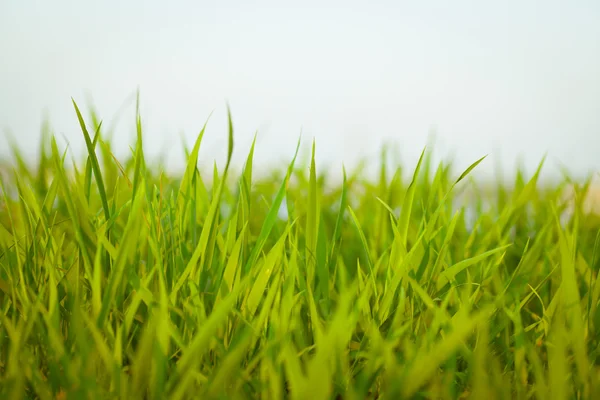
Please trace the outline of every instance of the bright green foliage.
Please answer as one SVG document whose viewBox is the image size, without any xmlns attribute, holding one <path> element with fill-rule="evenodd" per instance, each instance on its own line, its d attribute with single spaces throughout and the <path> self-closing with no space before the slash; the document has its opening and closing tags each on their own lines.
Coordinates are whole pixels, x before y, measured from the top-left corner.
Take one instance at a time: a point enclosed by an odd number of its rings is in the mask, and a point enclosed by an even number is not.
<svg viewBox="0 0 600 400">
<path fill-rule="evenodd" d="M 600 218 L 583 207 L 589 184 L 576 186 L 576 201 L 569 206 L 563 195 L 570 180 L 544 187 L 539 183 L 540 168 L 529 181 L 520 171 L 513 185 L 498 184 L 488 192 L 467 176 L 483 159 L 474 162 L 464 171 L 453 171 L 450 164 L 432 165 L 430 152 L 424 151 L 407 181 L 400 167 L 390 170 L 383 153 L 379 178 L 373 182 L 357 172 L 339 171 L 339 185 L 315 165 L 315 143 L 308 167 L 297 162 L 298 147 L 281 179 L 253 176 L 254 141 L 250 149 L 234 149 L 233 125 L 230 116 L 226 169 L 200 172 L 197 166 L 204 128 L 200 132 L 181 177 L 169 176 L 146 162 L 143 150 L 141 117 L 136 115 L 137 141 L 128 159 L 117 161 L 97 115 L 92 113 L 91 131 L 74 102 L 87 150 L 85 162 L 69 164 L 53 138 L 45 133 L 37 168 L 30 168 L 14 146 L 15 163 L 2 174 L 0 205 L 0 398 L 246 399 L 483 398 L 600 398 Z M 233 151 L 249 152 L 240 175 L 229 168 Z"/>
</svg>

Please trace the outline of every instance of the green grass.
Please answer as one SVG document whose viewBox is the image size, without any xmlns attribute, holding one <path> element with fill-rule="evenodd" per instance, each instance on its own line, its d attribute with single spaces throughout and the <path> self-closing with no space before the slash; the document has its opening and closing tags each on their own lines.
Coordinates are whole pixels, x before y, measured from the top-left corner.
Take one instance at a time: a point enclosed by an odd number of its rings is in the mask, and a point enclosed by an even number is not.
<svg viewBox="0 0 600 400">
<path fill-rule="evenodd" d="M 253 175 L 253 149 L 236 149 L 230 116 L 226 169 L 200 172 L 197 166 L 204 128 L 187 154 L 187 166 L 182 176 L 171 176 L 145 161 L 140 113 L 136 118 L 137 139 L 128 158 L 117 160 L 96 114 L 87 123 L 74 105 L 88 151 L 83 160 L 71 162 L 52 136 L 45 134 L 36 167 L 29 167 L 16 148 L 1 181 L 0 216 L 0 398 L 247 399 L 375 399 L 420 398 L 543 399 L 600 398 L 599 336 L 600 326 L 600 218 L 583 207 L 590 182 L 575 185 L 577 197 L 568 214 L 564 192 L 572 183 L 568 178 L 549 186 L 538 183 L 542 165 L 531 178 L 519 171 L 511 185 L 497 184 L 488 192 L 468 175 L 483 159 L 476 161 L 463 173 L 445 162 L 433 166 L 430 152 L 425 150 L 408 180 L 400 166 L 389 167 L 382 156 L 379 179 L 368 179 L 359 171 L 339 170 L 339 180 L 331 180 L 316 166 L 314 142 L 309 166 L 296 161 L 300 142 L 287 170 L 275 171 L 271 179 Z M 229 167 L 233 151 L 249 153 L 242 172 L 236 173 Z M 460 193 L 471 188 L 473 194 L 465 202 Z"/>
</svg>

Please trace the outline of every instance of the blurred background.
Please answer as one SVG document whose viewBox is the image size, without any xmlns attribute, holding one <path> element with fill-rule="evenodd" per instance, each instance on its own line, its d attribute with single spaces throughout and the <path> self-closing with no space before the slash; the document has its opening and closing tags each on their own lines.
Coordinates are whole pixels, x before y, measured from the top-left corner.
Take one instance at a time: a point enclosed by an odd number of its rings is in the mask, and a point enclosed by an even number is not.
<svg viewBox="0 0 600 400">
<path fill-rule="evenodd" d="M 135 90 L 139 87 L 147 153 L 166 156 L 171 169 L 183 167 L 182 139 L 190 146 L 211 114 L 201 153 L 201 163 L 210 166 L 215 158 L 221 166 L 226 156 L 226 102 L 232 107 L 236 137 L 235 164 L 241 165 L 257 132 L 256 164 L 263 168 L 290 161 L 300 134 L 306 149 L 316 138 L 318 163 L 340 176 L 342 161 L 349 169 L 363 158 L 371 169 L 377 167 L 382 145 L 396 151 L 408 168 L 413 168 L 423 147 L 433 139 L 437 159 L 453 158 L 459 170 L 487 153 L 491 156 L 478 168 L 479 174 L 492 177 L 500 166 L 507 177 L 521 164 L 531 174 L 546 153 L 545 177 L 559 177 L 561 165 L 580 178 L 600 169 L 600 2 L 596 0 L 564 1 L 445 2 L 361 1 L 200 1 L 106 0 L 101 2 L 4 0 L 0 4 L 0 156 L 9 154 L 6 138 L 12 134 L 28 156 L 35 161 L 42 122 L 46 115 L 62 146 L 68 143 L 77 156 L 84 151 L 84 143 L 71 102 L 72 96 L 86 113 L 93 103 L 107 126 L 116 121 L 115 140 L 119 155 L 126 155 L 134 139 Z"/>
</svg>

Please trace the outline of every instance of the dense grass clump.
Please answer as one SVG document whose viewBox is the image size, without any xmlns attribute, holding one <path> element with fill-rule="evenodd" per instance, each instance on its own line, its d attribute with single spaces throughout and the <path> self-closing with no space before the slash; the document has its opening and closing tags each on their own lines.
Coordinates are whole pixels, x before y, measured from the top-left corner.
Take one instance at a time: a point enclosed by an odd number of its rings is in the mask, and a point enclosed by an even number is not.
<svg viewBox="0 0 600 400">
<path fill-rule="evenodd" d="M 492 191 L 472 190 L 467 198 L 460 194 L 476 183 L 465 179 L 481 159 L 461 174 L 443 162 L 436 169 L 426 151 L 408 180 L 400 168 L 391 169 L 382 161 L 379 179 L 370 180 L 357 173 L 340 172 L 340 184 L 329 182 L 311 159 L 310 167 L 299 167 L 295 156 L 280 180 L 253 177 L 253 144 L 239 177 L 228 170 L 234 144 L 231 119 L 227 166 L 208 175 L 197 170 L 198 154 L 204 129 L 187 155 L 187 168 L 181 177 L 170 176 L 147 164 L 143 152 L 141 119 L 137 117 L 137 141 L 128 159 L 116 160 L 95 116 L 89 130 L 75 105 L 88 150 L 85 162 L 70 164 L 52 137 L 44 141 L 36 168 L 29 168 L 15 149 L 15 163 L 2 173 L 0 208 L 0 398 L 246 399 L 505 398 L 600 398 L 599 336 L 600 326 L 600 224 L 598 216 L 584 207 L 588 184 L 575 185 L 567 179 L 550 187 L 539 185 L 540 169 L 529 179 L 519 172 L 512 185 L 497 184 Z M 574 198 L 564 198 L 566 187 L 575 188 Z"/>
</svg>

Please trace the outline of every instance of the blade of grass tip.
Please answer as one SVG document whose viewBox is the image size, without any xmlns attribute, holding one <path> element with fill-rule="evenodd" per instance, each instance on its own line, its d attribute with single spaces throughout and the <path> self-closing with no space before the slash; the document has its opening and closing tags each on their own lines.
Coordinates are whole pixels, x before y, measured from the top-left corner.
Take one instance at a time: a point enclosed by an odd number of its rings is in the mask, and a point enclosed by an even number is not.
<svg viewBox="0 0 600 400">
<path fill-rule="evenodd" d="M 37 172 L 37 180 L 35 184 L 38 195 L 42 196 L 46 193 L 47 189 L 47 185 L 46 181 L 48 177 L 46 172 L 49 172 L 48 161 L 50 161 L 47 150 L 48 137 L 51 133 L 50 122 L 47 116 L 45 116 L 42 123 L 41 132 L 41 139 L 39 143 L 39 157 L 40 161 L 38 165 Z"/>
<path fill-rule="evenodd" d="M 177 200 L 179 212 L 183 213 L 186 206 L 190 200 L 192 195 L 192 191 L 195 190 L 193 183 L 195 180 L 195 176 L 197 168 L 198 156 L 200 146 L 209 120 L 207 120 L 198 135 L 192 150 L 187 157 L 187 162 L 185 171 L 180 184 L 179 190 L 177 193 Z"/>
<path fill-rule="evenodd" d="M 426 230 L 427 232 L 426 237 L 428 241 L 431 238 L 436 227 L 436 223 L 439 216 L 448 198 L 454 189 L 456 185 L 469 175 L 471 171 L 477 167 L 487 156 L 484 156 L 470 165 L 459 177 L 451 186 L 449 190 L 445 194 L 443 198 L 439 203 L 438 206 L 427 222 Z"/>
<path fill-rule="evenodd" d="M 218 214 L 223 188 L 226 183 L 226 179 L 232 156 L 233 148 L 233 127 L 230 112 L 228 108 L 229 132 L 229 145 L 225 170 L 222 178 L 220 181 L 216 196 L 212 200 L 201 234 L 200 239 L 197 244 L 196 248 L 183 273 L 177 282 L 171 294 L 171 300 L 174 301 L 177 293 L 190 276 L 197 282 L 198 276 L 203 270 L 207 255 L 207 246 L 211 237 L 213 237 L 215 228 L 218 220 Z M 213 250 L 210 250 L 209 260 Z"/>
<path fill-rule="evenodd" d="M 478 160 L 476 161 L 467 168 L 459 177 L 455 182 L 455 185 L 462 181 L 466 176 L 484 160 L 489 155 L 485 155 Z"/>
<path fill-rule="evenodd" d="M 110 220 L 110 209 L 103 180 L 101 171 L 92 141 L 86 127 L 85 122 L 77 105 L 74 99 L 71 99 L 76 112 L 85 140 L 93 170 L 97 184 L 105 215 L 106 221 Z"/>
<path fill-rule="evenodd" d="M 476 256 L 463 260 L 455 264 L 443 271 L 440 275 L 438 279 L 437 286 L 437 290 L 440 290 L 447 282 L 452 281 L 455 276 L 460 272 L 469 267 L 478 263 L 483 260 L 512 246 L 512 244 L 508 244 L 485 252 Z"/>
<path fill-rule="evenodd" d="M 92 163 L 90 161 L 89 156 L 86 162 L 85 177 L 85 185 L 84 189 L 86 198 L 89 204 L 91 192 L 92 167 Z M 98 140 L 100 136 L 100 130 L 103 122 L 100 122 L 97 127 L 92 144 L 95 152 Z"/>
<path fill-rule="evenodd" d="M 139 85 L 136 89 L 135 96 L 136 103 L 135 105 L 136 115 L 140 115 L 140 90 Z"/>
<path fill-rule="evenodd" d="M 329 263 L 329 267 L 330 271 L 333 271 L 334 267 L 337 262 L 337 258 L 341 244 L 342 224 L 344 216 L 345 211 L 347 206 L 347 193 L 348 189 L 347 182 L 347 177 L 345 167 L 342 167 L 343 176 L 342 187 L 342 191 L 341 195 L 340 206 L 337 217 L 336 221 L 333 235 Z"/>
<path fill-rule="evenodd" d="M 306 242 L 305 247 L 305 255 L 306 259 L 308 284 L 312 286 L 316 267 L 316 255 L 318 228 L 319 221 L 318 208 L 318 198 L 316 177 L 315 156 L 315 141 L 313 140 L 311 161 L 309 187 L 307 216 L 306 223 L 305 238 Z"/>
<path fill-rule="evenodd" d="M 233 126 L 231 114 L 231 110 L 229 105 L 227 105 L 228 121 L 228 149 L 227 162 L 223 179 L 225 179 L 225 175 L 229 167 L 232 156 L 233 149 L 234 145 L 233 132 Z"/>
<path fill-rule="evenodd" d="M 253 158 L 254 154 L 257 135 L 255 133 L 252 143 L 248 156 L 246 160 L 242 177 L 240 184 L 241 188 L 241 201 L 242 211 L 239 215 L 238 227 L 243 227 L 250 215 L 251 201 L 250 192 L 251 194 L 252 182 Z"/>
<path fill-rule="evenodd" d="M 136 128 L 137 140 L 135 154 L 135 160 L 134 175 L 132 197 L 132 201 L 136 194 L 142 178 L 142 172 L 141 170 L 144 163 L 143 145 L 142 126 L 141 117 L 139 113 L 139 90 L 138 92 L 138 97 L 136 105 Z"/>
<path fill-rule="evenodd" d="M 398 229 L 401 235 L 401 243 L 405 249 L 407 245 L 408 233 L 415 192 L 416 189 L 418 176 L 421 168 L 424 156 L 426 152 L 426 147 L 422 152 L 414 172 L 413 177 L 402 204 L 401 214 L 398 223 Z"/>
<path fill-rule="evenodd" d="M 245 265 L 243 272 L 244 277 L 255 263 L 260 253 L 278 218 L 278 213 L 287 189 L 288 182 L 292 174 L 299 150 L 301 142 L 301 137 L 298 142 L 294 156 L 288 167 L 287 174 L 278 191 L 275 199 L 265 219 L 259 235 L 250 255 Z"/>
<path fill-rule="evenodd" d="M 242 176 L 239 183 L 240 189 L 240 196 L 238 206 L 237 234 L 241 234 L 240 229 L 250 221 L 251 217 L 251 212 L 252 196 L 251 198 L 252 184 L 253 160 L 257 135 L 255 132 L 250 150 L 245 163 Z M 240 259 L 243 260 L 245 258 L 244 254 L 248 246 L 248 242 L 250 239 L 250 228 L 248 225 L 248 234 L 245 234 L 242 238 Z"/>
<path fill-rule="evenodd" d="M 395 214 L 393 210 L 384 200 L 379 197 L 376 197 L 376 199 L 388 212 L 391 217 L 391 221 L 397 224 L 397 221 L 394 214 Z"/>
<path fill-rule="evenodd" d="M 523 206 L 532 199 L 535 195 L 536 188 L 540 174 L 545 162 L 545 156 L 539 164 L 533 177 L 525 184 L 520 192 L 516 192 L 516 197 L 513 201 L 512 209 L 517 209 Z M 504 227 L 508 220 L 512 215 L 508 213 L 504 215 L 500 222 Z"/>
<path fill-rule="evenodd" d="M 25 177 L 27 181 L 32 179 L 31 173 L 23 156 L 22 152 L 17 143 L 15 139 L 11 134 L 7 134 L 6 138 L 9 143 L 9 146 L 11 150 L 11 153 L 17 164 L 19 175 Z"/>
</svg>

